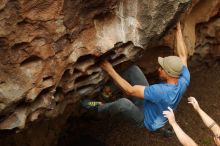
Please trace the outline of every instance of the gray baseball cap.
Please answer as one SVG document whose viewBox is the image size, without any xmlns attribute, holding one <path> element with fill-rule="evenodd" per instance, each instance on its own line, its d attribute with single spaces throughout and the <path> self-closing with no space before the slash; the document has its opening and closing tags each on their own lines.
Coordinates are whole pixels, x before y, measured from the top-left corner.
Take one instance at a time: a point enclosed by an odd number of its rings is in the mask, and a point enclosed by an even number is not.
<svg viewBox="0 0 220 146">
<path fill-rule="evenodd" d="M 168 75 L 172 76 L 173 77 L 179 77 L 181 73 L 183 65 L 182 61 L 181 60 L 178 56 L 170 56 L 166 57 L 158 57 L 158 62 Z"/>
</svg>

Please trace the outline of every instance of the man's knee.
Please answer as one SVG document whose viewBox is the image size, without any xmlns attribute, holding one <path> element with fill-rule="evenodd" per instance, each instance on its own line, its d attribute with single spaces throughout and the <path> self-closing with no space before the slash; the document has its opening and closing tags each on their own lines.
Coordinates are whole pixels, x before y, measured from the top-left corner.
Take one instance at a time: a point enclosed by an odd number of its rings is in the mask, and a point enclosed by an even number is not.
<svg viewBox="0 0 220 146">
<path fill-rule="evenodd" d="M 122 98 L 118 100 L 117 104 L 118 108 L 122 111 L 124 110 L 128 110 L 132 108 L 134 105 L 135 104 L 131 103 L 133 102 L 126 98 Z"/>
<path fill-rule="evenodd" d="M 131 104 L 132 103 L 129 99 L 125 98 L 121 98 L 119 99 L 118 100 L 118 104 L 123 105 L 127 104 Z"/>
<path fill-rule="evenodd" d="M 137 72 L 142 72 L 140 68 L 136 65 L 132 65 L 127 69 L 129 72 L 133 72 L 131 71 L 136 72 L 139 71 Z"/>
</svg>

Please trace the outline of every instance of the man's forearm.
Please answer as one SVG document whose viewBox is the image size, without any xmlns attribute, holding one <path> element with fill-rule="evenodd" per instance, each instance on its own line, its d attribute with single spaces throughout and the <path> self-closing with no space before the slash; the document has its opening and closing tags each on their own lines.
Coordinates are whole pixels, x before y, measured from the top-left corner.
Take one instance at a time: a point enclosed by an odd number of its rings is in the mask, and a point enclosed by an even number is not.
<svg viewBox="0 0 220 146">
<path fill-rule="evenodd" d="M 109 74 L 118 85 L 127 95 L 132 96 L 143 99 L 144 97 L 144 92 L 145 86 L 139 85 L 135 85 L 133 86 L 119 75 L 114 69 L 112 65 L 106 60 L 101 63 L 101 67 Z"/>
<path fill-rule="evenodd" d="M 126 94 L 130 95 L 132 90 L 132 86 L 124 79 L 112 68 L 112 69 L 108 71 L 108 73 L 119 86 Z"/>
<path fill-rule="evenodd" d="M 180 127 L 176 122 L 172 124 L 172 126 L 175 132 L 177 137 L 182 145 L 185 146 L 197 146 L 197 145 L 192 138 L 187 135 Z"/>
<path fill-rule="evenodd" d="M 184 42 L 182 32 L 180 27 L 181 26 L 177 27 L 176 36 L 177 53 L 182 60 L 185 66 L 186 64 L 187 66 L 187 56 L 188 54 L 186 46 Z"/>
</svg>

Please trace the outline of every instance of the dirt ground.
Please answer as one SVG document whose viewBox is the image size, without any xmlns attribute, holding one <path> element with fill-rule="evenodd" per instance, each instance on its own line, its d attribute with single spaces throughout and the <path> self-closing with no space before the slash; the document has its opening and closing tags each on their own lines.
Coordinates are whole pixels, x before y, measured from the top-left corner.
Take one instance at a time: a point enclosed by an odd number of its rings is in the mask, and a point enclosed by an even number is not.
<svg viewBox="0 0 220 146">
<path fill-rule="evenodd" d="M 104 118 L 95 117 L 88 114 L 84 116 L 79 118 L 74 117 L 69 119 L 71 126 L 68 127 L 60 138 L 59 145 L 72 146 L 127 146 L 179 146 L 180 144 L 175 135 L 170 138 L 165 138 L 158 134 L 148 132 L 147 129 L 139 129 L 132 127 L 133 126 L 120 118 L 121 117 L 116 118 L 110 117 Z M 175 113 L 176 115 L 176 119 L 183 130 L 195 140 L 198 145 L 203 146 L 213 146 L 213 140 L 212 133 L 205 126 L 198 115 L 194 110 L 192 106 L 187 103 L 187 96 L 195 96 L 197 99 L 200 105 L 216 122 L 220 124 L 220 64 L 210 67 L 204 66 L 192 72 L 191 73 L 191 83 L 189 87 Z"/>
</svg>

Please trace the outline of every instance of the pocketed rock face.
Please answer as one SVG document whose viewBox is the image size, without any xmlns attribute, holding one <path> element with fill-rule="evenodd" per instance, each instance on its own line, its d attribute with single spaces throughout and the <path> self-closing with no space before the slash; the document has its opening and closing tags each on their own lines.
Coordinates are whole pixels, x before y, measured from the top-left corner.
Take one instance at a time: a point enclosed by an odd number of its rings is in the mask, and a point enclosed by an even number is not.
<svg viewBox="0 0 220 146">
<path fill-rule="evenodd" d="M 196 29 L 196 33 L 197 39 L 195 45 L 195 54 L 199 55 L 202 58 L 206 57 L 207 59 L 219 59 L 220 57 L 220 11 L 218 11 L 218 13 L 213 16 L 209 21 L 205 22 L 199 24 Z M 220 8 L 220 4 L 219 2 L 219 6 Z M 208 57 L 209 55 L 209 58 Z"/>
<path fill-rule="evenodd" d="M 191 4 L 190 8 L 181 18 L 181 23 L 182 21 L 184 39 L 190 56 L 192 56 L 192 57 L 189 63 L 193 67 L 195 67 L 205 62 L 206 64 L 210 66 L 214 65 L 215 61 L 220 59 L 220 47 L 219 43 L 220 41 L 219 39 L 220 35 L 219 30 L 220 32 L 220 1 L 218 0 L 202 0 L 204 1 L 193 0 Z M 174 48 L 175 46 L 175 30 L 172 31 L 171 31 L 163 38 L 163 42 L 160 44 Z"/>
<path fill-rule="evenodd" d="M 211 19 L 214 17 L 218 17 L 219 10 L 220 6 L 220 1 L 218 0 L 213 0 L 211 1 L 207 0 L 203 0 L 205 1 L 200 1 L 194 6 L 189 15 L 187 15 L 187 16 L 184 23 L 185 28 L 183 33 L 184 33 L 186 44 L 187 45 L 189 49 L 189 53 L 192 55 L 194 53 L 198 43 L 201 44 L 201 42 L 195 42 L 200 40 L 197 38 L 205 36 L 201 34 L 196 34 L 197 32 L 195 31 L 199 31 L 197 26 L 195 25 L 199 25 L 202 23 L 210 22 L 209 23 L 210 26 L 207 26 L 209 30 L 212 29 L 212 31 L 215 31 L 219 24 L 217 24 L 219 22 L 215 22 L 217 25 L 214 24 L 213 29 L 211 25 L 213 25 L 211 21 L 216 21 L 218 18 L 215 20 Z M 215 34 L 212 34 L 212 36 L 215 36 Z M 210 35 L 209 33 L 208 35 Z"/>
<path fill-rule="evenodd" d="M 196 0 L 192 0 L 191 8 L 181 17 L 183 33 L 185 41 L 185 42 L 189 52 L 189 55 L 193 55 L 194 53 L 199 54 L 203 57 L 204 57 L 210 53 L 211 51 L 213 55 L 216 53 L 213 54 L 213 49 L 217 51 L 217 56 L 218 52 L 217 50 L 219 42 L 219 29 L 220 21 L 219 23 L 220 15 L 220 1 L 218 0 L 211 0 L 213 1 L 206 0 L 200 1 Z M 175 31 L 171 31 L 169 34 L 164 37 L 163 45 L 168 46 L 172 48 L 175 46 Z"/>
<path fill-rule="evenodd" d="M 77 102 L 81 97 L 99 91 L 99 85 L 102 84 L 106 76 L 97 63 L 102 59 L 107 58 L 115 65 L 122 63 L 128 60 L 134 60 L 138 58 L 143 50 L 152 45 L 162 37 L 167 30 L 175 24 L 177 18 L 181 12 L 185 10 L 188 4 L 188 0 L 171 0 L 167 2 L 156 0 L 123 0 L 119 1 L 113 0 L 97 0 L 93 1 L 83 0 L 45 0 L 4 0 L 0 2 L 0 106 L 0 129 L 13 129 L 17 128 L 21 129 L 25 127 L 27 123 L 35 121 L 40 117 L 51 118 L 63 113 L 67 105 Z"/>
</svg>

